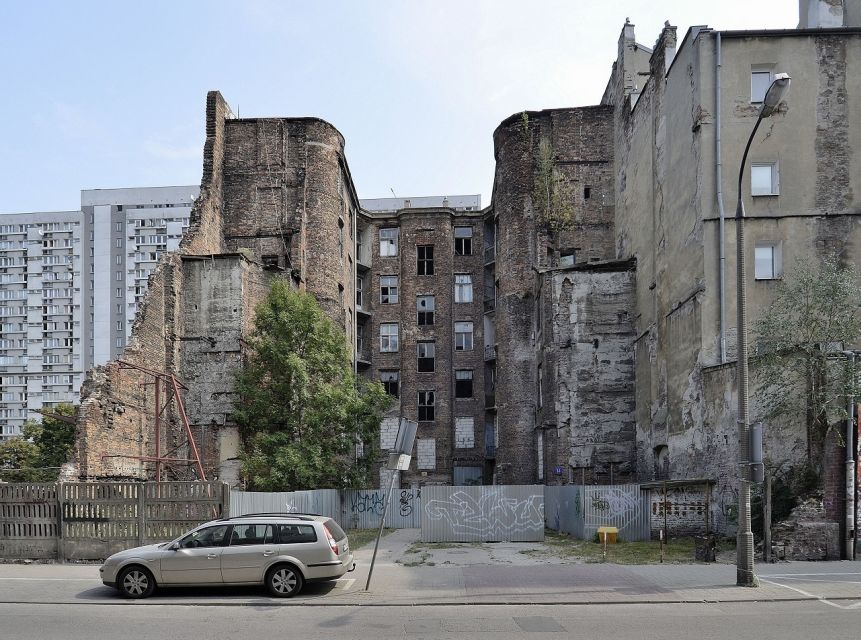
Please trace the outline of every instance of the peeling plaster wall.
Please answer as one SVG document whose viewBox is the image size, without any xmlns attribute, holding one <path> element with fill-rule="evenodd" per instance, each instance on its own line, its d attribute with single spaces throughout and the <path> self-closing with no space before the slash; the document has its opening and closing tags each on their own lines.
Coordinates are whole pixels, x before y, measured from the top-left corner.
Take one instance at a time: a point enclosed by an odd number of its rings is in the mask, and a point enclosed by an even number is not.
<svg viewBox="0 0 861 640">
<path fill-rule="evenodd" d="M 633 324 L 629 312 L 633 305 L 635 276 L 632 263 L 605 264 L 551 273 L 553 308 L 551 341 L 545 353 L 545 364 L 550 362 L 555 400 L 551 407 L 553 423 L 549 426 L 559 440 L 555 459 L 547 458 L 546 484 L 580 482 L 584 469 L 586 482 L 621 483 L 630 481 L 635 475 L 635 452 Z M 549 472 L 558 466 L 566 470 L 562 478 Z"/>
</svg>

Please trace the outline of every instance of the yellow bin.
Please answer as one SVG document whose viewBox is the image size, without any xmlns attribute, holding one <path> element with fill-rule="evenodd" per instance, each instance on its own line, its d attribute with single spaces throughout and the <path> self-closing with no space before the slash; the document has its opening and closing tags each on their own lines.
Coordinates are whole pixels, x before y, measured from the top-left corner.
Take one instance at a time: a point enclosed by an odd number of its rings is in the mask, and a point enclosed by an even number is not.
<svg viewBox="0 0 861 640">
<path fill-rule="evenodd" d="M 617 542 L 618 528 L 610 526 L 602 526 L 597 529 L 599 542 L 604 543 L 606 538 L 606 544 L 614 544 Z"/>
</svg>

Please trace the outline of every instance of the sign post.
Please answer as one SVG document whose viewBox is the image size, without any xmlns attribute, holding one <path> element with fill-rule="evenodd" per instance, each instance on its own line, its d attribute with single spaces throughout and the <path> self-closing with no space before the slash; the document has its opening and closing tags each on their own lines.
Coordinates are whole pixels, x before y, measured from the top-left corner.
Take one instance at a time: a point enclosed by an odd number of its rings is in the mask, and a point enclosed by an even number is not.
<svg viewBox="0 0 861 640">
<path fill-rule="evenodd" d="M 386 468 L 392 472 L 389 488 L 386 495 L 379 529 L 374 548 L 372 559 L 366 584 L 366 592 L 369 588 L 378 548 L 381 537 L 397 471 L 409 469 L 412 451 L 417 431 L 417 422 L 401 418 L 394 449 L 390 451 Z"/>
</svg>

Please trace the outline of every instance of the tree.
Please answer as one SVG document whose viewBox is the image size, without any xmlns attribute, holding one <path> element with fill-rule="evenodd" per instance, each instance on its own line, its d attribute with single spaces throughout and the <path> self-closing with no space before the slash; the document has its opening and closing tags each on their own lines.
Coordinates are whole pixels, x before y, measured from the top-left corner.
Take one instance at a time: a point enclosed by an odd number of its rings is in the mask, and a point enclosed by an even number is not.
<svg viewBox="0 0 861 640">
<path fill-rule="evenodd" d="M 367 486 L 374 461 L 380 421 L 390 399 L 380 384 L 357 379 L 353 372 L 344 334 L 323 313 L 312 296 L 291 290 L 288 281 L 276 279 L 268 296 L 257 308 L 254 329 L 248 341 L 249 353 L 245 366 L 237 375 L 236 386 L 240 399 L 233 414 L 243 440 L 243 468 L 247 487 L 269 491 Z"/>
<path fill-rule="evenodd" d="M 763 312 L 755 327 L 759 355 L 756 371 L 761 390 L 758 394 L 769 416 L 804 415 L 806 419 L 808 459 L 814 465 L 819 458 L 819 448 L 832 425 L 846 419 L 846 397 L 854 392 L 860 366 L 850 372 L 848 360 L 840 351 L 857 343 L 861 335 L 861 315 L 858 308 L 861 292 L 857 275 L 853 268 L 842 265 L 837 256 L 831 255 L 818 264 L 809 258 L 799 259 L 785 279 L 778 284 L 772 304 Z"/>
<path fill-rule="evenodd" d="M 570 226 L 573 218 L 573 195 L 567 181 L 555 165 L 555 152 L 549 140 L 544 139 L 539 142 L 536 160 L 536 174 L 533 192 L 533 200 L 537 217 L 551 232 L 558 232 Z"/>
<path fill-rule="evenodd" d="M 22 437 L 14 437 L 0 443 L 0 481 L 7 482 L 36 482 L 42 480 L 36 468 L 37 464 L 38 449 L 35 444 Z"/>
</svg>

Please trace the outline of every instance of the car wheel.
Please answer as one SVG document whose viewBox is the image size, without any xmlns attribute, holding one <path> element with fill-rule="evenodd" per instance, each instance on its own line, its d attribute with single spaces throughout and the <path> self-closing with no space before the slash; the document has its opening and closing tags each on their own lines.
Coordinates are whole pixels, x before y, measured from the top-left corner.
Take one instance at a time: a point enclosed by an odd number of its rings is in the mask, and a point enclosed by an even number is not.
<svg viewBox="0 0 861 640">
<path fill-rule="evenodd" d="M 131 566 L 122 570 L 117 579 L 117 585 L 122 595 L 128 598 L 139 599 L 149 597 L 155 591 L 155 581 L 151 573 L 145 568 L 138 566 Z"/>
<path fill-rule="evenodd" d="M 273 596 L 280 597 L 292 597 L 301 591 L 304 581 L 302 576 L 298 569 L 291 565 L 279 565 L 269 571 L 266 578 L 266 585 L 269 591 Z"/>
</svg>

